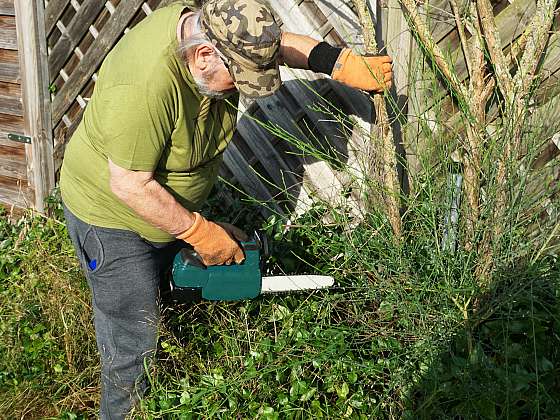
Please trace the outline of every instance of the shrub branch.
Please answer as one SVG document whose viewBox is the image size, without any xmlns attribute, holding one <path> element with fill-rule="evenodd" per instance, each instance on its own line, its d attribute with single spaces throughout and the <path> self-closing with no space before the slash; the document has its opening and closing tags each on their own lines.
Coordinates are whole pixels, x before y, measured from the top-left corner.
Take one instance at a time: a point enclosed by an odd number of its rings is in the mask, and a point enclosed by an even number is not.
<svg viewBox="0 0 560 420">
<path fill-rule="evenodd" d="M 409 19 L 409 24 L 410 28 L 422 43 L 426 51 L 437 67 L 442 76 L 450 87 L 460 103 L 468 103 L 469 94 L 465 86 L 461 83 L 456 74 L 452 70 L 443 53 L 433 38 L 426 24 L 421 18 L 418 12 L 418 8 L 416 0 L 401 0 L 402 4 L 405 8 Z"/>
<path fill-rule="evenodd" d="M 454 16 L 460 39 L 463 52 L 465 57 L 465 61 L 469 77 L 471 77 L 472 73 L 472 67 L 473 67 L 471 54 L 469 48 L 465 32 L 465 26 L 461 18 L 460 13 L 459 7 L 456 0 L 450 0 L 450 2 Z"/>
<path fill-rule="evenodd" d="M 493 267 L 493 260 L 491 246 L 496 250 L 504 229 L 504 222 L 511 205 L 508 192 L 508 183 L 513 174 L 508 170 L 513 160 L 517 160 L 521 153 L 523 129 L 527 113 L 526 104 L 526 98 L 532 86 L 538 66 L 550 34 L 550 29 L 553 23 L 556 4 L 556 0 L 538 0 L 535 15 L 520 39 L 519 43 L 524 49 L 516 74 L 511 78 L 507 67 L 496 74 L 499 83 L 507 77 L 511 79 L 511 85 L 505 88 L 506 92 L 502 91 L 506 97 L 504 121 L 511 122 L 512 126 L 508 126 L 510 135 L 504 136 L 504 141 L 501 157 L 498 162 L 496 181 L 496 196 L 492 213 L 491 229 L 487 229 L 483 242 L 486 249 L 479 273 L 480 277 L 487 278 Z M 496 29 L 490 26 L 485 34 L 488 43 L 491 38 L 488 34 Z M 509 55 L 514 59 L 515 50 Z M 488 0 L 477 0 L 482 3 Z M 490 44 L 489 49 L 494 48 Z"/>
<path fill-rule="evenodd" d="M 502 48 L 501 41 L 495 20 L 492 7 L 489 0 L 476 0 L 477 9 L 489 52 L 495 71 L 496 78 L 498 82 L 498 87 L 506 100 L 506 107 L 513 99 L 513 80 L 509 72 L 509 68 Z"/>
<path fill-rule="evenodd" d="M 401 0 L 407 11 L 411 28 L 422 44 L 427 55 L 435 64 L 440 74 L 460 104 L 460 108 L 467 121 L 466 133 L 467 139 L 465 147 L 466 155 L 463 161 L 464 168 L 465 190 L 469 211 L 465 221 L 466 231 L 463 240 L 465 248 L 472 249 L 476 226 L 480 216 L 480 178 L 482 154 L 481 152 L 485 137 L 486 105 L 494 86 L 486 80 L 486 65 L 483 45 L 480 34 L 480 29 L 476 7 L 471 3 L 469 9 L 469 18 L 473 21 L 470 26 L 473 33 L 473 41 L 470 48 L 466 38 L 465 29 L 456 0 L 450 0 L 458 30 L 470 77 L 468 83 L 460 81 L 445 58 L 441 50 L 433 38 L 426 23 L 420 18 L 415 0 Z"/>
<path fill-rule="evenodd" d="M 399 198 L 400 196 L 400 185 L 397 173 L 397 163 L 393 132 L 389 118 L 385 101 L 382 94 L 373 94 L 372 101 L 374 106 L 375 118 L 375 123 L 371 127 L 371 138 L 375 140 L 376 146 L 374 152 L 376 155 L 375 162 L 379 165 L 380 179 L 383 189 L 383 200 L 385 205 L 385 209 L 393 230 L 395 237 L 400 240 L 402 233 Z M 363 30 L 363 34 L 366 53 L 371 54 L 378 54 L 378 47 L 375 38 L 375 26 L 365 0 L 354 0 L 361 24 Z"/>
</svg>

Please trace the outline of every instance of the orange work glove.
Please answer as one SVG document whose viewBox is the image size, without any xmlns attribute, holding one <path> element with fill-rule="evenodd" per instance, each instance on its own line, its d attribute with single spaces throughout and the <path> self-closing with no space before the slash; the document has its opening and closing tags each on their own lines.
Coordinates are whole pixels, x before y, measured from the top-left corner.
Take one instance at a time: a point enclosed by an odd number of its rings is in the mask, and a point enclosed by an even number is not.
<svg viewBox="0 0 560 420">
<path fill-rule="evenodd" d="M 223 228 L 227 233 L 238 241 L 243 242 L 248 241 L 249 239 L 248 235 L 241 229 L 234 225 L 224 222 L 216 222 L 216 225 L 217 224 Z"/>
<path fill-rule="evenodd" d="M 239 245 L 230 235 L 226 230 L 217 224 L 207 220 L 197 212 L 194 212 L 195 217 L 195 221 L 191 227 L 176 238 L 183 240 L 193 246 L 194 250 L 199 254 L 206 266 L 240 263 L 245 259 L 243 251 Z"/>
<path fill-rule="evenodd" d="M 380 93 L 386 89 L 390 89 L 392 77 L 392 59 L 388 56 L 364 56 L 354 54 L 351 49 L 345 48 L 340 54 L 335 64 L 331 75 L 332 79 L 339 81 L 351 87 L 368 91 L 372 91 Z"/>
</svg>

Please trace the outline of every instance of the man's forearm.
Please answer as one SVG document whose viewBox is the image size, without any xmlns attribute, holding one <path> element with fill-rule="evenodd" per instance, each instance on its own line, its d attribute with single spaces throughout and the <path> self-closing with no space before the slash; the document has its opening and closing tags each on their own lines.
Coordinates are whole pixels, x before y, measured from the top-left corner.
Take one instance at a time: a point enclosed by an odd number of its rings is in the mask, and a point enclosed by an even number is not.
<svg viewBox="0 0 560 420">
<path fill-rule="evenodd" d="M 189 211 L 180 205 L 175 198 L 156 181 L 152 179 L 137 191 L 125 193 L 123 197 L 119 197 L 124 203 L 135 211 L 138 215 L 151 224 L 174 236 L 181 234 L 191 227 L 194 222 L 194 215 Z"/>
<path fill-rule="evenodd" d="M 130 171 L 118 167 L 110 162 L 111 178 L 111 190 L 120 200 L 147 222 L 174 236 L 178 236 L 190 228 L 194 222 L 194 214 L 180 205 L 176 199 L 162 186 L 147 173 Z"/>
<path fill-rule="evenodd" d="M 308 58 L 311 50 L 320 42 L 310 37 L 289 32 L 283 32 L 282 34 L 280 48 L 280 57 L 283 63 L 292 68 L 308 69 Z"/>
</svg>

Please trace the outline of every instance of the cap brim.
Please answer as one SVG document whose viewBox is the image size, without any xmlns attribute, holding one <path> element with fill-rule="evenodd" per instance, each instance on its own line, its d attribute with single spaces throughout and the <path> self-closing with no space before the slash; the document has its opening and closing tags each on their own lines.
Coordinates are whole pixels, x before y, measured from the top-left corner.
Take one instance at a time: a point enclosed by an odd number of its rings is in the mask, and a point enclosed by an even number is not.
<svg viewBox="0 0 560 420">
<path fill-rule="evenodd" d="M 235 85 L 240 93 L 245 96 L 251 98 L 256 98 L 269 96 L 275 93 L 281 87 L 281 81 L 279 67 L 277 63 L 272 64 L 270 68 L 260 69 L 249 68 L 237 62 L 230 64 L 230 73 L 233 79 Z"/>
</svg>

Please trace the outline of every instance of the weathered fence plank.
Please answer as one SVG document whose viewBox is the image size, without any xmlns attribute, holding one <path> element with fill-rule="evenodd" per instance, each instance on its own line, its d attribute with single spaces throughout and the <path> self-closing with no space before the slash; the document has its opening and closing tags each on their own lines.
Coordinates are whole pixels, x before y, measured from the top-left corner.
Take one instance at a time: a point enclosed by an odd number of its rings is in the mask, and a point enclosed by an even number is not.
<svg viewBox="0 0 560 420">
<path fill-rule="evenodd" d="M 0 82 L 15 83 L 20 83 L 20 73 L 18 64 L 6 63 L 0 62 Z"/>
<path fill-rule="evenodd" d="M 0 0 L 0 15 L 2 15 L 15 16 L 14 1 L 15 0 Z"/>
<path fill-rule="evenodd" d="M 548 43 L 549 47 L 546 52 L 543 61 L 541 69 L 542 73 L 546 76 L 549 76 L 556 73 L 560 68 L 560 32 L 556 32 L 551 35 Z"/>
<path fill-rule="evenodd" d="M 56 126 L 60 120 L 80 91 L 84 84 L 92 75 L 123 32 L 128 23 L 142 5 L 142 0 L 126 0 L 128 1 L 119 3 L 111 19 L 106 25 L 98 37 L 93 43 L 80 64 L 69 77 L 64 85 L 54 99 L 52 107 L 53 111 L 53 122 Z"/>
<path fill-rule="evenodd" d="M 14 155 L 10 155 L 4 156 L 0 155 L 0 175 L 1 175 L 24 180 L 27 179 L 27 162 L 25 157 L 19 157 Z"/>
<path fill-rule="evenodd" d="M 455 29 L 455 23 L 449 0 L 436 0 L 429 2 L 423 2 L 423 10 L 425 14 L 426 21 L 436 42 L 440 42 L 443 38 Z"/>
<path fill-rule="evenodd" d="M 82 4 L 75 17 L 52 49 L 49 58 L 49 73 L 52 77 L 58 73 L 84 34 L 84 29 L 90 26 L 100 12 L 104 7 L 104 2 L 97 0 L 87 0 Z"/>
<path fill-rule="evenodd" d="M 62 122 L 61 125 L 65 127 L 60 130 L 64 132 L 63 136 L 57 136 L 57 142 L 54 149 L 53 155 L 55 168 L 55 172 L 58 172 L 62 164 L 65 149 L 67 143 L 70 139 L 72 135 L 78 127 L 79 123 L 83 116 L 85 109 L 80 109 L 76 116 L 75 115 L 71 125 L 67 128 Z"/>
<path fill-rule="evenodd" d="M 255 122 L 248 117 L 238 123 L 237 131 L 247 143 L 254 155 L 262 162 L 267 162 L 264 168 L 274 183 L 281 188 L 285 182 L 288 186 L 296 184 L 298 182 L 293 175 L 289 172 L 290 170 L 267 138 L 268 134 L 264 128 L 260 126 Z"/>
<path fill-rule="evenodd" d="M 0 113 L 18 116 L 23 116 L 23 108 L 22 103 L 20 98 L 11 96 L 5 96 L 0 94 Z"/>
<path fill-rule="evenodd" d="M 25 157 L 25 148 L 24 144 L 19 143 L 9 140 L 5 140 L 7 137 L 7 133 L 0 132 L 0 155 L 12 155 L 19 156 L 23 158 Z M 5 138 L 3 140 L 3 134 Z"/>
<path fill-rule="evenodd" d="M 303 34 L 319 40 L 321 36 L 318 30 L 312 25 L 307 16 L 303 14 L 295 0 L 284 0 L 271 3 L 271 5 L 280 16 L 290 16 L 290 19 L 283 21 L 283 28 L 286 30 Z"/>
<path fill-rule="evenodd" d="M 15 19 L 13 16 L 0 16 L 0 48 L 12 50 L 17 50 L 17 39 Z"/>
<path fill-rule="evenodd" d="M 47 37 L 51 32 L 59 19 L 70 2 L 70 0 L 50 0 L 46 8 L 45 13 L 45 28 Z M 100 4 L 104 0 L 99 0 Z"/>
<path fill-rule="evenodd" d="M 15 83 L 7 83 L 0 81 L 0 95 L 7 96 L 9 96 L 21 98 L 21 87 L 19 84 Z"/>
<path fill-rule="evenodd" d="M 15 141 L 9 138 L 9 134 L 13 133 L 12 129 L 7 131 L 0 131 L 0 155 L 6 155 L 13 154 L 17 156 L 25 157 L 25 144 L 20 142 Z M 20 133 L 14 133 L 17 134 L 22 134 Z"/>
<path fill-rule="evenodd" d="M 23 113 L 21 97 L 21 85 L 14 83 L 8 83 L 2 82 L 0 76 L 0 113 L 18 116 L 23 116 Z"/>
<path fill-rule="evenodd" d="M 275 210 L 280 211 L 280 209 L 278 205 L 274 203 L 274 199 L 268 190 L 264 188 L 262 182 L 243 156 L 234 143 L 231 143 L 224 154 L 224 162 L 234 175 L 239 182 L 252 194 L 270 202 L 270 204 Z"/>
<path fill-rule="evenodd" d="M 20 116 L 16 116 L 5 114 L 0 113 L 0 131 L 7 133 L 11 133 L 24 134 L 24 119 Z"/>
<path fill-rule="evenodd" d="M 357 17 L 350 7 L 347 1 L 337 0 L 316 0 L 315 2 L 317 6 L 325 16 L 341 38 L 342 38 L 348 47 L 359 50 L 361 45 L 363 45 L 362 31 Z"/>
<path fill-rule="evenodd" d="M 388 31 L 386 35 L 386 44 L 387 52 L 393 59 L 393 83 L 397 96 L 403 95 L 408 96 L 408 79 L 410 56 L 412 41 L 412 35 L 410 31 L 405 17 L 402 11 L 398 0 L 388 0 L 388 8 L 382 10 L 387 12 L 388 18 Z"/>
<path fill-rule="evenodd" d="M 0 62 L 6 63 L 17 64 L 18 64 L 18 58 L 19 60 L 18 51 L 14 50 L 0 49 Z"/>
<path fill-rule="evenodd" d="M 14 178 L 4 176 L 0 176 L 0 203 L 9 203 L 14 206 L 23 209 L 28 208 L 33 206 L 34 191 L 27 185 L 27 182 Z"/>
</svg>

